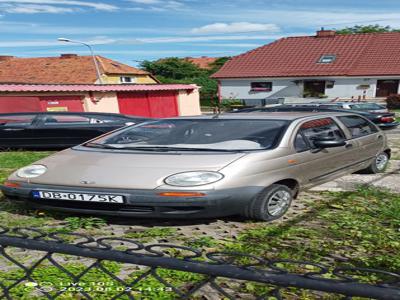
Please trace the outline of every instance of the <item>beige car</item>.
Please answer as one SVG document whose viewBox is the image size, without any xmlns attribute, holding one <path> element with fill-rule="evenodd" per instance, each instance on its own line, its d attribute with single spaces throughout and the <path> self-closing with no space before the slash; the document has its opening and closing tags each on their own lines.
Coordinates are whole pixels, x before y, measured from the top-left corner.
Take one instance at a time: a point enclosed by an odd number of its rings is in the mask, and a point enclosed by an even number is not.
<svg viewBox="0 0 400 300">
<path fill-rule="evenodd" d="M 18 170 L 10 176 L 1 189 L 8 198 L 38 208 L 81 213 L 139 217 L 192 218 L 243 215 L 251 219 L 269 221 L 283 216 L 300 191 L 360 170 L 372 173 L 383 172 L 391 155 L 385 134 L 366 118 L 349 113 L 278 113 L 250 113 L 166 119 L 123 128 L 67 150 L 58 153 Z"/>
</svg>

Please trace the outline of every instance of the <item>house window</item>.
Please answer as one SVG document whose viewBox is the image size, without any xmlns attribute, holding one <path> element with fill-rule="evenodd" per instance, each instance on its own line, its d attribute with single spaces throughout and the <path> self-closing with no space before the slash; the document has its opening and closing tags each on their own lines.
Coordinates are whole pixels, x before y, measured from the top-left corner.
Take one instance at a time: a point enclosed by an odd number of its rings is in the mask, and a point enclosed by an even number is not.
<svg viewBox="0 0 400 300">
<path fill-rule="evenodd" d="M 333 88 L 335 83 L 335 81 L 326 81 L 326 88 L 329 89 Z"/>
<path fill-rule="evenodd" d="M 321 63 L 327 64 L 329 63 L 333 63 L 331 62 L 335 61 L 336 57 L 335 55 L 322 55 L 319 60 L 318 62 Z"/>
<path fill-rule="evenodd" d="M 268 92 L 272 91 L 272 82 L 251 82 L 251 92 Z"/>
<path fill-rule="evenodd" d="M 123 83 L 127 84 L 134 83 L 135 83 L 135 78 L 126 76 L 121 76 L 120 78 L 120 82 Z"/>
</svg>

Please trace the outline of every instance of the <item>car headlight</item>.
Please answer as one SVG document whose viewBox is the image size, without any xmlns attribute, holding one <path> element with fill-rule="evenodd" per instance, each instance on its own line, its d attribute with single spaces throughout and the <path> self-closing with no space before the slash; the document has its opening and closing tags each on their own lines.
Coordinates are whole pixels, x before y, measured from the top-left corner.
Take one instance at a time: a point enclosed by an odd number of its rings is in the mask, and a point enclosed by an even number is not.
<svg viewBox="0 0 400 300">
<path fill-rule="evenodd" d="M 24 167 L 18 170 L 16 174 L 18 177 L 30 179 L 28 178 L 34 178 L 43 175 L 47 170 L 47 168 L 43 165 L 29 165 L 31 166 Z"/>
<path fill-rule="evenodd" d="M 198 186 L 213 183 L 220 180 L 224 177 L 221 173 L 216 172 L 204 171 L 194 171 L 190 172 L 187 172 L 175 174 L 168 177 L 164 180 L 165 183 L 172 186 L 179 186 L 183 187 Z"/>
</svg>

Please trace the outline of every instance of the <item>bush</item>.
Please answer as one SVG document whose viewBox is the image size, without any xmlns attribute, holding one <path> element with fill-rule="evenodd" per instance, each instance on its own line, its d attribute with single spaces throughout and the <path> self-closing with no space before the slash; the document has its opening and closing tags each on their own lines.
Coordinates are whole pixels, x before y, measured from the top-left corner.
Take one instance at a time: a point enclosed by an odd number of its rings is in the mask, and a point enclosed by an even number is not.
<svg viewBox="0 0 400 300">
<path fill-rule="evenodd" d="M 388 110 L 389 109 L 400 109 L 400 95 L 398 94 L 395 94 L 388 96 L 386 100 Z"/>
</svg>

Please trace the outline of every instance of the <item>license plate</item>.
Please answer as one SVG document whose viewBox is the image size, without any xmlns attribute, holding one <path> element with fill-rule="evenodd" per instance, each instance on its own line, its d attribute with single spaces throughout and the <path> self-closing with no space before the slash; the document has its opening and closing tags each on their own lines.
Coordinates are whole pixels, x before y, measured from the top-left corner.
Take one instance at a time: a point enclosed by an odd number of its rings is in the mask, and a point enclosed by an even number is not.
<svg viewBox="0 0 400 300">
<path fill-rule="evenodd" d="M 62 200 L 81 201 L 92 202 L 115 203 L 124 203 L 124 197 L 120 195 L 95 194 L 77 193 L 61 192 L 45 191 L 33 191 L 33 198 L 38 199 L 47 199 Z"/>
</svg>

